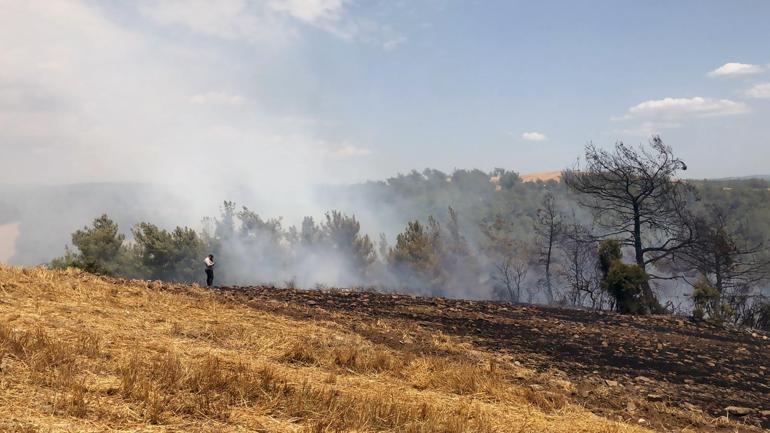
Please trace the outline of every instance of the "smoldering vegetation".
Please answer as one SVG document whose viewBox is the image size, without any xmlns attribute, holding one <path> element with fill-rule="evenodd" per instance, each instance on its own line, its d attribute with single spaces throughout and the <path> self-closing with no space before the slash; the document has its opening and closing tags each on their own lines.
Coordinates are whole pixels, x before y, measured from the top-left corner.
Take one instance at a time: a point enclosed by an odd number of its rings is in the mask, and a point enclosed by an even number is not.
<svg viewBox="0 0 770 433">
<path fill-rule="evenodd" d="M 446 297 L 540 303 L 638 313 L 665 312 L 693 313 L 704 319 L 744 321 L 752 325 L 764 321 L 769 257 L 766 247 L 770 230 L 770 183 L 762 179 L 684 181 L 676 174 L 685 167 L 658 138 L 645 147 L 633 149 L 620 143 L 611 151 L 587 147 L 586 166 L 564 171 L 564 180 L 524 182 L 515 171 L 454 170 L 451 174 L 432 169 L 356 185 L 318 188 L 315 200 L 328 204 L 329 211 L 286 221 L 269 206 L 252 207 L 225 200 L 216 214 L 203 218 L 201 225 L 140 222 L 127 231 L 107 214 L 72 234 L 72 245 L 52 266 L 75 266 L 94 272 L 128 277 L 187 282 L 203 282 L 202 257 L 212 252 L 217 262 L 215 285 L 245 285 L 268 284 L 298 288 L 348 287 Z"/>
</svg>

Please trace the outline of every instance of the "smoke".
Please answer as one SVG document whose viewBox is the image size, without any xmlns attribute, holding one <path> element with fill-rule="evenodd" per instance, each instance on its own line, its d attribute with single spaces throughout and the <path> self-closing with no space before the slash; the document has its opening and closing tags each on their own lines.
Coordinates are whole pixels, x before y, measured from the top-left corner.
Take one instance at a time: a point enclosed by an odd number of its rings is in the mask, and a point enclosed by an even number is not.
<svg viewBox="0 0 770 433">
<path fill-rule="evenodd" d="M 298 26 L 313 26 L 336 37 L 353 37 L 351 21 L 344 13 L 344 2 L 293 2 L 277 8 L 279 2 L 226 0 L 219 2 L 143 2 L 116 4 L 83 1 L 31 2 L 15 0 L 0 2 L 0 152 L 3 156 L 0 182 L 0 224 L 20 223 L 20 234 L 11 262 L 24 265 L 49 261 L 67 243 L 69 234 L 103 212 L 112 215 L 126 229 L 143 220 L 165 226 L 182 225 L 199 226 L 201 216 L 214 214 L 224 198 L 246 203 L 266 214 L 281 214 L 291 221 L 325 210 L 313 194 L 312 184 L 350 182 L 368 171 L 371 160 L 367 146 L 340 140 L 313 101 L 318 96 L 316 79 L 297 57 Z"/>
<path fill-rule="evenodd" d="M 392 245 L 409 220 L 434 215 L 445 224 L 447 205 L 458 206 L 471 255 L 481 257 L 480 239 L 472 207 L 441 196 L 427 204 L 412 202 L 376 188 L 360 188 L 360 194 L 350 194 L 344 185 L 378 174 L 377 159 L 387 156 L 374 154 L 365 142 L 351 142 L 324 112 L 334 107 L 313 68 L 307 65 L 303 31 L 309 27 L 318 34 L 373 46 L 397 37 L 375 23 L 359 23 L 347 13 L 348 1 L 143 1 L 123 4 L 84 1 L 38 2 L 11 0 L 0 3 L 0 152 L 3 156 L 0 183 L 14 185 L 0 190 L 0 223 L 20 223 L 13 264 L 45 263 L 61 253 L 71 233 L 104 212 L 115 218 L 125 234 L 136 223 L 147 221 L 169 229 L 179 224 L 199 228 L 201 216 L 217 215 L 223 199 L 245 204 L 262 216 L 283 216 L 281 230 L 299 225 L 304 215 L 319 217 L 333 208 L 357 217 L 363 232 L 376 241 L 382 232 Z M 228 238 L 219 261 L 235 284 L 294 281 L 298 286 L 311 287 L 317 283 L 337 286 L 378 285 L 430 292 L 431 280 L 388 271 L 381 256 L 370 275 L 361 275 L 345 253 L 316 246 L 289 247 L 284 237 L 276 241 L 274 233 L 260 231 L 243 238 Z M 445 277 L 443 294 L 459 297 L 490 297 L 490 286 L 477 269 L 490 266 L 483 261 L 473 266 L 457 262 Z M 487 174 L 477 173 L 482 184 L 489 186 Z M 460 194 L 473 197 L 476 191 L 464 191 Z"/>
<path fill-rule="evenodd" d="M 347 163 L 350 159 L 367 161 L 364 148 L 327 138 L 323 118 L 314 117 L 305 106 L 278 100 L 275 90 L 303 87 L 314 79 L 300 65 L 293 74 L 278 77 L 273 73 L 296 61 L 287 46 L 296 42 L 293 13 L 320 23 L 336 15 L 325 7 L 318 11 L 276 10 L 267 4 L 256 6 L 237 1 L 210 2 L 145 2 L 136 10 L 79 1 L 51 2 L 4 1 L 0 7 L 0 130 L 0 149 L 5 157 L 0 182 L 19 184 L 53 184 L 95 182 L 140 182 L 161 185 L 179 197 L 191 215 L 209 214 L 215 201 L 233 190 L 247 189 L 253 201 L 278 206 L 298 214 L 314 208 L 307 187 L 321 179 L 332 182 L 349 181 L 367 168 Z M 171 37 L 163 33 L 181 27 L 184 37 Z M 234 47 L 249 60 L 225 51 Z M 250 16 L 253 20 L 238 27 L 238 21 Z M 216 30 L 230 28 L 234 35 Z M 295 98 L 294 92 L 287 90 L 286 97 Z M 245 29 L 260 29 L 257 35 Z M 169 19 L 176 15 L 182 22 Z"/>
</svg>

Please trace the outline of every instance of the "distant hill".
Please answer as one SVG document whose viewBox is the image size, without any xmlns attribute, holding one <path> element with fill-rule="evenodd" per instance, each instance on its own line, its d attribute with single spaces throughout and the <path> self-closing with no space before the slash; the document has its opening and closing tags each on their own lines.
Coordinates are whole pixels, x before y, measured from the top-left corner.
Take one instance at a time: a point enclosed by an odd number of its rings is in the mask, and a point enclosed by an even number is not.
<svg viewBox="0 0 770 433">
<path fill-rule="evenodd" d="M 770 175 L 750 175 L 748 176 L 731 177 L 717 178 L 712 179 L 710 180 L 723 181 L 746 180 L 750 180 L 754 179 L 761 180 L 765 180 L 770 181 Z"/>
<path fill-rule="evenodd" d="M 526 174 L 520 176 L 523 182 L 546 181 L 553 180 L 560 181 L 561 177 L 562 171 L 544 171 L 540 172 L 537 172 Z M 748 175 L 748 176 L 713 178 L 707 178 L 707 180 L 722 181 L 728 181 L 759 180 L 765 180 L 770 181 L 770 175 Z"/>
<path fill-rule="evenodd" d="M 538 172 L 526 174 L 520 176 L 522 181 L 526 182 L 545 181 L 553 180 L 560 181 L 561 179 L 562 171 L 544 171 L 542 172 Z"/>
<path fill-rule="evenodd" d="M 85 183 L 58 186 L 0 185 L 0 261 L 23 265 L 45 263 L 62 254 L 72 232 L 88 224 L 97 216 L 107 212 L 126 234 L 137 222 L 148 221 L 165 228 L 172 228 L 177 225 L 189 225 L 197 228 L 202 217 L 217 215 L 217 208 L 223 200 L 234 200 L 240 205 L 246 205 L 264 216 L 275 217 L 287 215 L 292 209 L 286 205 L 276 206 L 274 202 L 260 202 L 248 186 L 198 197 L 191 203 L 192 193 L 183 198 L 169 188 L 154 184 L 132 183 Z M 469 232 L 473 231 L 479 221 L 497 206 L 506 208 L 512 203 L 523 213 L 535 213 L 539 202 L 539 189 L 531 182 L 560 180 L 561 171 L 542 171 L 519 176 L 524 183 L 504 194 L 495 193 L 511 187 L 499 184 L 501 174 L 472 170 L 444 173 L 434 170 L 381 180 L 350 185 L 312 186 L 314 199 L 321 208 L 318 212 L 335 209 L 356 215 L 370 235 L 385 233 L 392 239 L 410 219 L 445 215 L 447 206 L 452 206 L 465 221 Z M 770 187 L 770 174 L 732 178 L 697 180 L 692 183 L 704 187 L 712 182 L 719 189 L 765 190 Z M 767 220 L 763 211 L 750 214 L 756 227 L 767 227 Z M 763 201 L 747 200 L 753 208 L 765 208 Z"/>
</svg>

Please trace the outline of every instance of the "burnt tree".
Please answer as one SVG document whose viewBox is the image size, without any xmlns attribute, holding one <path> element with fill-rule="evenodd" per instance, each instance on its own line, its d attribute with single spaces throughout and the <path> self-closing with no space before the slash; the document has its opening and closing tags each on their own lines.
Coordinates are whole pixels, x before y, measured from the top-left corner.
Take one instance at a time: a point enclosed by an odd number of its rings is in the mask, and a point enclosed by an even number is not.
<svg viewBox="0 0 770 433">
<path fill-rule="evenodd" d="M 770 276 L 770 262 L 767 257 L 767 252 L 762 242 L 752 244 L 748 241 L 739 241 L 749 237 L 741 234 L 744 228 L 728 206 L 711 205 L 694 221 L 695 235 L 694 241 L 676 257 L 698 272 L 701 279 L 700 284 L 705 283 L 712 288 L 715 296 L 710 300 L 712 309 L 717 312 L 721 311 L 721 305 L 727 305 L 734 314 L 737 321 L 741 318 L 739 312 L 752 295 L 751 291 L 761 284 L 767 281 Z"/>
<path fill-rule="evenodd" d="M 545 273 L 543 282 L 548 305 L 552 304 L 555 299 L 553 287 L 552 270 L 555 248 L 562 231 L 562 216 L 557 208 L 553 194 L 548 192 L 544 198 L 542 204 L 542 208 L 538 209 L 537 217 L 537 223 L 534 228 L 536 234 L 538 235 L 540 247 L 540 259 L 541 263 L 544 267 Z"/>
<path fill-rule="evenodd" d="M 690 245 L 693 239 L 693 230 L 687 202 L 696 195 L 692 186 L 676 178 L 677 171 L 687 169 L 684 162 L 674 156 L 671 148 L 663 143 L 660 137 L 654 136 L 647 147 L 632 148 L 619 141 L 612 150 L 599 149 L 590 143 L 585 149 L 586 166 L 564 171 L 563 176 L 566 186 L 579 194 L 578 202 L 593 211 L 598 226 L 604 230 L 600 237 L 618 239 L 622 246 L 633 249 L 636 264 L 653 279 L 657 277 L 647 271 L 657 263 L 670 258 L 675 253 Z M 642 286 L 642 313 L 660 312 L 662 308 L 647 281 Z"/>
<path fill-rule="evenodd" d="M 590 298 L 591 308 L 596 308 L 601 305 L 603 301 L 596 273 L 597 267 L 596 242 L 590 229 L 579 222 L 573 209 L 570 221 L 563 228 L 563 233 L 560 240 L 560 246 L 564 259 L 564 263 L 562 271 L 565 280 L 569 283 L 570 289 L 567 300 L 574 306 L 581 306 L 585 297 Z"/>
<path fill-rule="evenodd" d="M 502 299 L 507 295 L 511 303 L 517 303 L 521 301 L 521 289 L 526 279 L 530 264 L 530 254 L 526 243 L 516 239 L 513 234 L 513 227 L 511 221 L 500 216 L 496 216 L 491 222 L 479 224 L 481 231 L 486 237 L 486 244 L 483 248 L 490 262 L 491 279 L 495 282 L 495 295 Z"/>
</svg>

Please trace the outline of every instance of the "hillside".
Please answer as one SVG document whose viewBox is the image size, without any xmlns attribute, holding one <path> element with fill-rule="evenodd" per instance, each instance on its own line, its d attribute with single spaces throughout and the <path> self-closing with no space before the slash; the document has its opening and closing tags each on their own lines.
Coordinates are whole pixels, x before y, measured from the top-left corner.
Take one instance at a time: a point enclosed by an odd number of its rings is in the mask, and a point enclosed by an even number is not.
<svg viewBox="0 0 770 433">
<path fill-rule="evenodd" d="M 538 172 L 521 175 L 521 180 L 524 182 L 530 182 L 541 181 L 545 182 L 551 180 L 560 181 L 562 173 L 561 171 L 545 171 L 541 172 Z"/>
<path fill-rule="evenodd" d="M 768 421 L 758 411 L 739 419 L 714 418 L 700 411 L 724 414 L 723 406 L 737 405 L 769 409 L 767 370 L 770 365 L 770 344 L 766 336 L 708 328 L 672 318 L 629 318 L 606 314 L 488 303 L 340 291 L 300 291 L 265 288 L 206 290 L 193 286 L 102 278 L 79 272 L 0 267 L 0 432 L 112 431 L 259 432 L 537 432 L 760 431 L 750 425 Z"/>
</svg>

